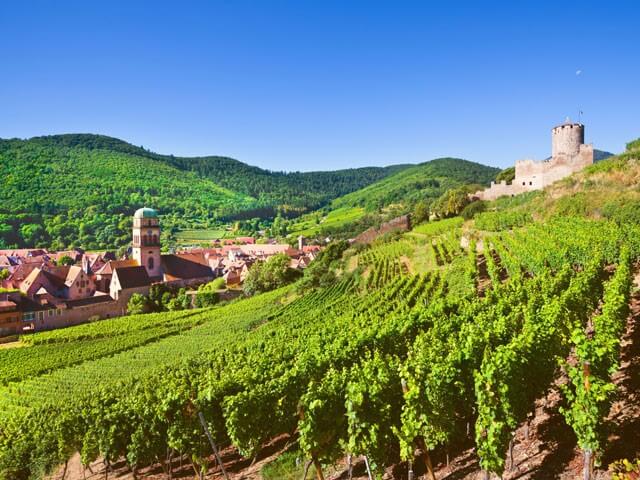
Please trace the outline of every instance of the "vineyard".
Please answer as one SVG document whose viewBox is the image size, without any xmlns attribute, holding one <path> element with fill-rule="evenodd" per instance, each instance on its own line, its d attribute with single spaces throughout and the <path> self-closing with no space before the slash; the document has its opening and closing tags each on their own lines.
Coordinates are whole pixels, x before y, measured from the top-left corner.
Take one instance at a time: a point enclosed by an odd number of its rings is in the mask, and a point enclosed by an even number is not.
<svg viewBox="0 0 640 480">
<path fill-rule="evenodd" d="M 403 463 L 406 477 L 419 462 L 434 479 L 432 457 L 474 445 L 482 470 L 499 475 L 512 467 L 515 429 L 529 421 L 537 403 L 552 387 L 562 394 L 561 416 L 574 433 L 588 473 L 598 466 L 607 448 L 607 416 L 616 393 L 610 376 L 619 368 L 620 341 L 628 318 L 634 266 L 640 257 L 640 231 L 635 227 L 621 227 L 612 222 L 569 217 L 510 229 L 463 227 L 461 218 L 420 226 L 401 238 L 357 251 L 356 268 L 330 287 L 299 294 L 293 286 L 208 309 L 120 318 L 30 337 L 28 346 L 0 351 L 0 479 L 15 480 L 43 477 L 78 452 L 86 465 L 101 457 L 107 465 L 124 460 L 133 471 L 180 456 L 200 474 L 215 466 L 209 463 L 211 448 L 197 416 L 202 412 L 212 437 L 219 446 L 233 445 L 244 457 L 254 458 L 267 441 L 284 433 L 293 436 L 301 453 L 319 470 L 345 457 L 364 456 L 372 476 L 381 476 L 387 466 Z"/>
</svg>

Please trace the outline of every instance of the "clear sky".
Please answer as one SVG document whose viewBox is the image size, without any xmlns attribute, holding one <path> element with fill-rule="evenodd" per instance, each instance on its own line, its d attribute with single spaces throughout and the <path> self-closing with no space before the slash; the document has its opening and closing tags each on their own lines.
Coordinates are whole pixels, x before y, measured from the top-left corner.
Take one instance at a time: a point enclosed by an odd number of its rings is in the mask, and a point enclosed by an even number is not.
<svg viewBox="0 0 640 480">
<path fill-rule="evenodd" d="M 441 156 L 456 156 L 503 168 L 525 157 L 544 158 L 550 154 L 550 128 L 569 115 L 575 120 L 581 108 L 589 142 L 601 149 L 621 152 L 625 142 L 640 136 L 640 3 L 636 1 L 511 1 L 507 2 L 299 0 L 229 1 L 53 1 L 5 0 L 0 6 L 0 137 L 29 137 L 43 134 L 89 132 L 114 136 L 160 153 L 180 155 L 224 155 L 273 170 L 313 170 L 424 161 Z"/>
</svg>

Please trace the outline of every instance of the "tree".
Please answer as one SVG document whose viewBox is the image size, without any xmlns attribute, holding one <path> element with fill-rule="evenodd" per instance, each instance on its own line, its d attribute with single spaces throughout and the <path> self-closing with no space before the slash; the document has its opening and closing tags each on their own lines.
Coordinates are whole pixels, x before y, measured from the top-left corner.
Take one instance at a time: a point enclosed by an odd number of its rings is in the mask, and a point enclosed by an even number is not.
<svg viewBox="0 0 640 480">
<path fill-rule="evenodd" d="M 127 305 L 127 314 L 139 314 L 148 313 L 152 310 L 150 307 L 147 297 L 143 295 L 138 293 L 134 293 L 130 298 Z"/>
<path fill-rule="evenodd" d="M 450 189 L 437 199 L 433 206 L 433 210 L 439 218 L 446 218 L 459 215 L 462 210 L 470 203 L 468 187 L 458 187 L 460 188 Z"/>
<path fill-rule="evenodd" d="M 465 220 L 469 220 L 475 217 L 476 215 L 485 211 L 487 207 L 487 202 L 480 200 L 479 201 L 475 201 L 469 204 L 462 210 L 460 214 Z"/>
<path fill-rule="evenodd" d="M 428 220 L 430 214 L 429 205 L 423 199 L 415 205 L 413 215 L 413 221 L 416 225 L 423 222 Z"/>
<path fill-rule="evenodd" d="M 60 266 L 70 266 L 75 264 L 75 262 L 70 256 L 66 255 L 64 255 L 58 260 L 57 264 Z"/>
<path fill-rule="evenodd" d="M 283 286 L 299 277 L 299 272 L 289 267 L 290 259 L 286 254 L 279 254 L 271 257 L 265 262 L 256 262 L 251 268 L 244 283 L 243 290 L 249 295 L 269 291 Z"/>
<path fill-rule="evenodd" d="M 26 245 L 34 245 L 38 242 L 43 238 L 44 230 L 42 226 L 38 224 L 27 223 L 20 226 L 20 233 Z"/>
<path fill-rule="evenodd" d="M 336 276 L 333 270 L 338 266 L 342 259 L 342 255 L 349 246 L 348 241 L 336 241 L 329 244 L 325 250 L 321 251 L 317 258 L 305 269 L 303 278 L 300 282 L 298 288 L 301 291 L 324 286 L 328 286 L 335 282 Z"/>
<path fill-rule="evenodd" d="M 213 291 L 201 291 L 199 290 L 195 297 L 195 308 L 201 308 L 208 307 L 216 305 L 219 301 L 219 297 L 217 293 Z"/>
<path fill-rule="evenodd" d="M 514 180 L 515 176 L 515 167 L 510 167 L 503 170 L 497 175 L 495 179 L 496 183 L 500 183 L 502 181 L 507 181 L 505 182 L 510 183 Z"/>
</svg>

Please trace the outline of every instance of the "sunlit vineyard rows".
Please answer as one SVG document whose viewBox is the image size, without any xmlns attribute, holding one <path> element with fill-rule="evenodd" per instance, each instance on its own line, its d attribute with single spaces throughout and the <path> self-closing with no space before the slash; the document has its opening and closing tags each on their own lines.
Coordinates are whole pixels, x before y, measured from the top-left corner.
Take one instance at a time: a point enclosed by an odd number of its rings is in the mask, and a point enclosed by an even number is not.
<svg viewBox="0 0 640 480">
<path fill-rule="evenodd" d="M 108 463 L 123 459 L 134 469 L 156 462 L 170 452 L 192 460 L 197 468 L 205 468 L 210 447 L 198 421 L 198 411 L 204 414 L 214 439 L 222 445 L 233 444 L 244 456 L 253 457 L 267 440 L 284 433 L 295 433 L 306 457 L 329 463 L 345 455 L 366 455 L 376 473 L 395 461 L 412 461 L 417 447 L 428 453 L 450 447 L 471 436 L 483 470 L 502 474 L 514 433 L 564 368 L 570 380 L 563 389 L 565 407 L 562 412 L 585 454 L 599 456 L 605 445 L 605 417 L 614 396 L 610 375 L 617 369 L 619 345 L 628 312 L 633 266 L 640 254 L 640 232 L 603 221 L 589 221 L 570 218 L 494 233 L 475 231 L 458 218 L 417 227 L 411 234 L 352 253 L 358 256 L 356 268 L 329 287 L 301 293 L 293 286 L 206 310 L 117 319 L 32 337 L 31 346 L 1 352 L 0 479 L 39 478 L 79 451 L 85 464 L 101 457 Z M 485 260 L 488 287 L 478 296 L 480 254 Z M 422 270 L 413 259 L 423 254 L 433 268 Z M 49 368 L 38 367 L 47 356 Z"/>
</svg>

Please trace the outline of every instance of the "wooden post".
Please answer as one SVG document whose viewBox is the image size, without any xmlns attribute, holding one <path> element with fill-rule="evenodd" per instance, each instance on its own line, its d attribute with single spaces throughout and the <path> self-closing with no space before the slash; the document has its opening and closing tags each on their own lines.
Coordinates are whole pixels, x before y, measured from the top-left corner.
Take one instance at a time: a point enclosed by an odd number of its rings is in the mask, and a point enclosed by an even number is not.
<svg viewBox="0 0 640 480">
<path fill-rule="evenodd" d="M 510 466 L 509 470 L 512 471 L 514 467 L 514 451 L 515 435 L 513 435 L 509 442 L 509 450 Z"/>
<path fill-rule="evenodd" d="M 588 449 L 584 451 L 583 470 L 583 480 L 590 480 L 591 476 L 591 460 L 592 454 L 591 450 Z"/>
<path fill-rule="evenodd" d="M 364 456 L 365 464 L 368 476 L 368 480 L 373 480 L 371 472 L 370 467 L 367 456 Z"/>
<path fill-rule="evenodd" d="M 410 459 L 408 462 L 408 480 L 414 480 L 414 474 L 413 469 L 412 462 Z"/>
<path fill-rule="evenodd" d="M 348 480 L 352 480 L 353 473 L 352 456 L 353 455 L 349 454 L 347 455 L 348 475 Z"/>
<path fill-rule="evenodd" d="M 316 476 L 317 480 L 324 480 L 324 478 L 321 467 L 320 463 L 316 457 L 315 456 L 312 458 L 316 471 Z"/>
<path fill-rule="evenodd" d="M 590 363 L 586 360 L 583 364 L 583 370 L 584 386 L 586 391 L 589 392 L 590 388 Z"/>
<path fill-rule="evenodd" d="M 217 461 L 220 466 L 223 475 L 226 480 L 230 480 L 225 470 L 221 457 L 220 457 L 217 449 L 207 425 L 206 421 L 202 412 L 198 412 L 198 416 L 210 443 Z"/>
<path fill-rule="evenodd" d="M 422 455 L 425 463 L 430 480 L 436 480 L 436 477 L 433 468 L 430 456 L 423 438 L 419 438 L 417 442 L 418 446 L 422 451 Z"/>
</svg>

